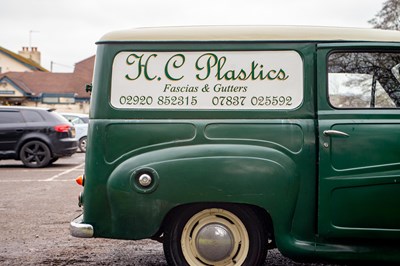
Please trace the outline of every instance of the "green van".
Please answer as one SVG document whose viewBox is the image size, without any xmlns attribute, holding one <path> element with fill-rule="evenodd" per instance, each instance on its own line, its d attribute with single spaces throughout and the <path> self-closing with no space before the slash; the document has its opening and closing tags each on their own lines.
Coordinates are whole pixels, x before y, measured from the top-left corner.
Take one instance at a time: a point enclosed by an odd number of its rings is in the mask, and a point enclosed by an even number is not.
<svg viewBox="0 0 400 266">
<path fill-rule="evenodd" d="M 99 41 L 93 83 L 83 192 L 78 203 L 84 206 L 82 215 L 70 223 L 71 235 L 79 237 L 96 237 L 134 240 L 150 238 L 162 241 L 167 262 L 171 265 L 263 265 L 268 249 L 277 248 L 283 255 L 296 260 L 375 261 L 400 262 L 400 32 L 366 29 L 303 27 L 228 26 L 212 27 L 145 28 L 108 33 Z"/>
</svg>

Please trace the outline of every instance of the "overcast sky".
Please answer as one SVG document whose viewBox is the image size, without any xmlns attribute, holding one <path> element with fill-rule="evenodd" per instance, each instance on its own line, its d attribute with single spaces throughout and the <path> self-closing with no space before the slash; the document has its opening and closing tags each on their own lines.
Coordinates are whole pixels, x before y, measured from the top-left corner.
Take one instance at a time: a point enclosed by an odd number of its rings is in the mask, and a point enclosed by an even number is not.
<svg viewBox="0 0 400 266">
<path fill-rule="evenodd" d="M 211 0 L 100 0 L 1 0 L 0 31 L 0 46 L 17 53 L 23 45 L 37 47 L 42 55 L 42 66 L 50 70 L 50 61 L 55 62 L 53 71 L 60 72 L 68 72 L 73 70 L 74 64 L 95 54 L 96 50 L 95 42 L 103 35 L 110 31 L 130 28 L 154 26 L 221 25 L 310 25 L 371 28 L 367 21 L 372 19 L 381 8 L 384 0 Z"/>
</svg>

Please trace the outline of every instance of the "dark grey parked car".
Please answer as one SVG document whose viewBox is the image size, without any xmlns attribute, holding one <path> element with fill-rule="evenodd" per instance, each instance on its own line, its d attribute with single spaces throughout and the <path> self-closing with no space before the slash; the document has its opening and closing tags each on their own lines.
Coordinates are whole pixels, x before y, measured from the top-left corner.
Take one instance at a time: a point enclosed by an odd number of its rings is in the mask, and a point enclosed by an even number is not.
<svg viewBox="0 0 400 266">
<path fill-rule="evenodd" d="M 51 109 L 27 107 L 14 107 L 0 106 L 0 159 L 13 159 L 20 160 L 28 167 L 44 167 L 54 162 L 59 158 L 65 156 L 69 156 L 76 152 L 78 144 L 75 138 L 75 128 L 63 117 Z"/>
</svg>

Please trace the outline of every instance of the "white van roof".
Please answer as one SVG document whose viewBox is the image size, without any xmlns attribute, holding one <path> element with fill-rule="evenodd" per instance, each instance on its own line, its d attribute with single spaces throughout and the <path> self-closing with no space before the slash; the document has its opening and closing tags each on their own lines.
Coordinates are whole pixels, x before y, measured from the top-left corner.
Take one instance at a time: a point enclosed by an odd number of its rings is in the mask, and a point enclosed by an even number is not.
<svg viewBox="0 0 400 266">
<path fill-rule="evenodd" d="M 169 27 L 147 28 L 140 28 L 111 32 L 103 36 L 99 42 L 151 41 L 248 41 L 260 41 L 264 40 L 271 41 L 371 41 L 394 42 L 400 42 L 400 32 L 396 31 L 373 29 L 355 28 L 319 27 L 313 26 L 195 26 L 191 27 Z"/>
</svg>

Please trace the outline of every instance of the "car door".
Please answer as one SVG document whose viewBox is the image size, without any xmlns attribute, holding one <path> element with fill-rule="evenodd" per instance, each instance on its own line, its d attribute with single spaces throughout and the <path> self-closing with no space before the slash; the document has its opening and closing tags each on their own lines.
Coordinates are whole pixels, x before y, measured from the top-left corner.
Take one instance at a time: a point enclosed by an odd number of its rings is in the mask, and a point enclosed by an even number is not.
<svg viewBox="0 0 400 266">
<path fill-rule="evenodd" d="M 23 118 L 21 114 L 18 110 L 13 110 L 0 110 L 0 153 L 3 157 L 7 157 L 11 156 L 15 153 L 16 145 L 24 133 L 25 127 L 25 123 Z"/>
<path fill-rule="evenodd" d="M 395 44 L 368 45 L 358 44 L 329 44 L 318 45 L 317 59 L 317 63 L 319 146 L 318 235 L 325 238 L 350 238 L 395 239 L 400 237 L 400 99 L 400 46 Z"/>
</svg>

